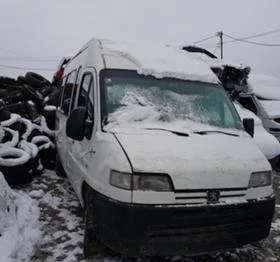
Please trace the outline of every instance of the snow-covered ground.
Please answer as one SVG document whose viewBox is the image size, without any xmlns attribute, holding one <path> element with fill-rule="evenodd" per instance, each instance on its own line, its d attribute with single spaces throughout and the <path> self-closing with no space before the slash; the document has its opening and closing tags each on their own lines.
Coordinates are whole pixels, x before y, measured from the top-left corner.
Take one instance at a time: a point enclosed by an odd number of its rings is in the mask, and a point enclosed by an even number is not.
<svg viewBox="0 0 280 262">
<path fill-rule="evenodd" d="M 83 211 L 79 204 L 78 200 L 67 179 L 60 178 L 52 171 L 46 171 L 42 175 L 37 177 L 32 183 L 26 186 L 15 190 L 15 201 L 18 208 L 16 220 L 12 220 L 11 226 L 4 230 L 7 232 L 0 237 L 0 262 L 52 262 L 56 261 L 71 262 L 81 261 L 82 262 L 97 262 L 105 261 L 110 262 L 127 261 L 129 260 L 117 255 L 109 254 L 101 254 L 95 258 L 87 260 L 83 259 L 82 251 L 83 233 Z M 243 248 L 214 255 L 196 257 L 194 258 L 174 257 L 156 258 L 148 259 L 148 261 L 173 261 L 200 262 L 204 261 L 217 262 L 260 262 L 268 261 L 275 262 L 280 261 L 280 178 L 279 174 L 274 174 L 274 186 L 276 191 L 277 203 L 274 221 L 272 225 L 272 229 L 269 238 L 254 245 L 249 245 Z"/>
</svg>

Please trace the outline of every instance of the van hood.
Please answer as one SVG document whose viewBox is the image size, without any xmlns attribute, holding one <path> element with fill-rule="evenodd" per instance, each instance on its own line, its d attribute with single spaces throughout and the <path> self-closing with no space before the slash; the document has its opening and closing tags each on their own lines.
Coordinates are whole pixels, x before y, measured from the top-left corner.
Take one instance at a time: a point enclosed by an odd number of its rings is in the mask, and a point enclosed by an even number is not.
<svg viewBox="0 0 280 262">
<path fill-rule="evenodd" d="M 135 134 L 125 133 L 115 133 L 116 137 L 122 146 L 128 157 L 132 166 L 133 172 L 142 173 L 161 173 L 169 174 L 173 182 L 175 190 L 185 189 L 236 188 L 243 188 L 248 186 L 249 179 L 251 172 L 272 170 L 268 162 L 253 140 L 242 132 L 240 136 L 232 136 L 225 134 L 219 133 L 197 134 L 191 133 L 187 136 L 182 136 L 169 132 L 159 131 L 157 132 Z"/>
</svg>

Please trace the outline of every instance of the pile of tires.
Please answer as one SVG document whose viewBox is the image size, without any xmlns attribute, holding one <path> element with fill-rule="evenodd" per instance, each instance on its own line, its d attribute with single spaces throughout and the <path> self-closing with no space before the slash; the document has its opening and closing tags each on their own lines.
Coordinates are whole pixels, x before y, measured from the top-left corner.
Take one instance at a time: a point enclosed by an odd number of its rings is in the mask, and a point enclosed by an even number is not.
<svg viewBox="0 0 280 262">
<path fill-rule="evenodd" d="M 34 176 L 38 175 L 43 168 L 54 169 L 55 165 L 56 152 L 54 140 L 54 134 L 55 112 L 57 104 L 60 100 L 60 90 L 43 77 L 33 72 L 28 72 L 25 77 L 21 76 L 16 80 L 8 78 L 0 77 L 0 172 L 2 172 L 6 180 L 10 186 L 17 186 L 31 182 Z"/>
</svg>

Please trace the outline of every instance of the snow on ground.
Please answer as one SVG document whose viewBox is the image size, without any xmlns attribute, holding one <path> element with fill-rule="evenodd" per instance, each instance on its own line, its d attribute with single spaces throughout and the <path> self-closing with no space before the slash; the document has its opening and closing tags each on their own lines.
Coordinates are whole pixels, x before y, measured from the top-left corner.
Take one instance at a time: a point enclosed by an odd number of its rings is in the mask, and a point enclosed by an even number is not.
<svg viewBox="0 0 280 262">
<path fill-rule="evenodd" d="M 20 190 L 16 192 L 12 191 L 6 183 L 2 174 L 0 172 L 0 261 L 3 262 L 30 261 L 30 257 L 33 253 L 34 247 L 41 236 L 39 218 L 40 211 L 37 205 L 36 201 L 32 200 L 28 195 Z"/>
<path fill-rule="evenodd" d="M 131 261 L 112 252 L 104 254 L 100 254 L 95 258 L 84 260 L 82 253 L 83 231 L 83 211 L 79 204 L 78 199 L 67 179 L 57 177 L 53 171 L 46 171 L 40 176 L 36 177 L 32 183 L 17 190 L 16 194 L 20 196 L 18 200 L 20 206 L 29 208 L 21 210 L 21 221 L 20 225 L 15 227 L 18 231 L 22 230 L 21 236 L 7 239 L 0 238 L 0 262 L 53 262 L 57 261 L 64 262 L 108 262 Z M 162 257 L 152 258 L 144 260 L 138 259 L 135 261 L 160 261 L 173 262 L 177 261 L 194 262 L 262 262 L 266 261 L 271 262 L 275 262 L 280 261 L 280 192 L 280 177 L 278 173 L 274 178 L 276 192 L 277 202 L 275 217 L 269 238 L 261 242 L 228 252 L 190 258 L 174 256 L 175 257 Z M 18 252 L 13 254 L 21 256 L 15 256 L 14 260 L 2 260 L 3 255 L 4 245 L 10 245 L 9 243 L 16 247 Z M 28 233 L 38 231 L 38 206 L 40 209 L 40 215 L 39 220 L 42 233 L 41 237 L 35 241 L 34 234 Z M 29 257 L 31 250 L 33 245 L 33 256 Z M 27 218 L 31 220 L 26 223 Z M 25 253 L 18 253 L 20 251 Z"/>
</svg>

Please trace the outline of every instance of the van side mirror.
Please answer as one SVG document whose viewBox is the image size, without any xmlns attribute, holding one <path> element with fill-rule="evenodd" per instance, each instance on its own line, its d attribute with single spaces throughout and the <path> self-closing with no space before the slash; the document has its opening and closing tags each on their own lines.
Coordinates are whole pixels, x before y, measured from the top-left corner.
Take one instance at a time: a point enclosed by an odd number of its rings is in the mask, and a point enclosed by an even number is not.
<svg viewBox="0 0 280 262">
<path fill-rule="evenodd" d="M 66 135 L 71 138 L 75 140 L 82 141 L 84 137 L 85 129 L 85 122 L 87 111 L 88 110 L 84 107 L 79 107 L 75 109 L 71 112 L 71 113 L 67 120 L 66 125 Z"/>
<path fill-rule="evenodd" d="M 254 137 L 254 119 L 252 118 L 244 118 L 243 121 L 243 125 L 246 132 L 252 137 Z"/>
</svg>

